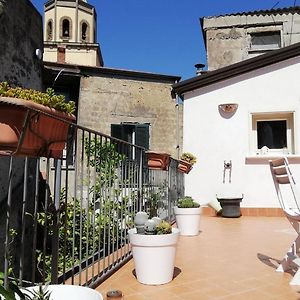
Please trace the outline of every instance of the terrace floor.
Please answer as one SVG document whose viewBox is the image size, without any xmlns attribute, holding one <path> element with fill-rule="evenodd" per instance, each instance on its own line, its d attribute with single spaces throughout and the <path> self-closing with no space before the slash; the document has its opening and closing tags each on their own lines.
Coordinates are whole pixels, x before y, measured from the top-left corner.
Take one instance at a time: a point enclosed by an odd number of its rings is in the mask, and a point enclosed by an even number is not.
<svg viewBox="0 0 300 300">
<path fill-rule="evenodd" d="M 201 233 L 195 237 L 188 237 L 180 236 L 175 265 L 178 273 L 172 282 L 164 285 L 150 286 L 138 283 L 133 274 L 134 266 L 133 260 L 130 261 L 96 289 L 105 297 L 107 290 L 118 289 L 124 293 L 124 300 L 144 300 L 148 299 L 163 300 L 167 299 L 178 300 L 234 299 L 252 300 L 285 299 L 300 299 L 300 286 L 290 286 L 289 282 L 292 277 L 289 273 L 281 273 L 274 271 L 295 237 L 295 233 L 285 217 L 256 217 L 224 218 L 203 216 L 201 222 Z"/>
</svg>

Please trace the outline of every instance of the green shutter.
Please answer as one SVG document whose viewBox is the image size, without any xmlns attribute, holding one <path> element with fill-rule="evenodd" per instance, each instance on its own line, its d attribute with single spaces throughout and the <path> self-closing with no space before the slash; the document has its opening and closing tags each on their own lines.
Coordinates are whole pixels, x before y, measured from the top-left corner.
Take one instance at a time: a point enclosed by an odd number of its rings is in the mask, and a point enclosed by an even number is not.
<svg viewBox="0 0 300 300">
<path fill-rule="evenodd" d="M 144 148 L 149 149 L 149 124 L 137 124 L 135 127 L 135 144 Z"/>
<path fill-rule="evenodd" d="M 111 124 L 111 136 L 115 138 L 122 139 L 120 140 L 125 140 L 124 137 L 123 131 L 123 127 L 122 124 Z"/>
</svg>

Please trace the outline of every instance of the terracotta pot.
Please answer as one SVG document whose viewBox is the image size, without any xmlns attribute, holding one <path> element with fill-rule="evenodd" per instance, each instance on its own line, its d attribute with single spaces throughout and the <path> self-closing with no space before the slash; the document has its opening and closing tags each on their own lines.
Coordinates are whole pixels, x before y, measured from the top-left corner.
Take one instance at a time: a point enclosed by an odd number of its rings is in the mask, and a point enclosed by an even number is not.
<svg viewBox="0 0 300 300">
<path fill-rule="evenodd" d="M 148 151 L 146 152 L 148 163 L 149 170 L 150 169 L 163 170 L 167 170 L 168 167 L 170 163 L 170 154 L 157 152 L 152 151 Z"/>
<path fill-rule="evenodd" d="M 182 160 L 179 160 L 178 165 L 178 170 L 184 173 L 188 174 L 191 170 L 193 166 L 192 164 Z"/>
<path fill-rule="evenodd" d="M 56 110 L 30 101 L 14 98 L 0 97 L 0 154 L 21 156 L 61 158 L 63 150 L 66 144 L 68 134 L 69 124 L 61 120 L 51 117 L 52 116 L 71 122 L 77 118 L 73 115 L 57 111 Z"/>
</svg>

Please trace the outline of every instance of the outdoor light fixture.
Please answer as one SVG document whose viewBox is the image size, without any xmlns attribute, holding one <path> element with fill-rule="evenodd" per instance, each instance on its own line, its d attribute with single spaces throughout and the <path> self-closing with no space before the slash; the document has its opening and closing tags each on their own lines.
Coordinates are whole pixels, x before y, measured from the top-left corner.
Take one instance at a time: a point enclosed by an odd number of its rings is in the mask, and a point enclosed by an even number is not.
<svg viewBox="0 0 300 300">
<path fill-rule="evenodd" d="M 226 113 L 232 113 L 236 111 L 238 107 L 238 104 L 234 103 L 226 103 L 224 104 L 219 104 L 219 109 Z"/>
</svg>

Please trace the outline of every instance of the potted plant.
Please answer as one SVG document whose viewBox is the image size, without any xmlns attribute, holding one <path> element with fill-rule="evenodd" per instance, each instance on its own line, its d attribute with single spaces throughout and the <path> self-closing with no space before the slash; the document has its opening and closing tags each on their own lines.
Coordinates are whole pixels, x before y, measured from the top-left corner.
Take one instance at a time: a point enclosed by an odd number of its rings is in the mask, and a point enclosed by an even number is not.
<svg viewBox="0 0 300 300">
<path fill-rule="evenodd" d="M 67 140 L 70 123 L 76 119 L 73 114 L 75 110 L 74 102 L 65 102 L 64 96 L 60 95 L 58 96 L 54 94 L 54 90 L 49 88 L 45 93 L 28 89 L 10 87 L 5 81 L 0 84 L 0 154 L 20 155 L 37 157 L 42 156 L 48 157 L 61 158 Z"/>
<path fill-rule="evenodd" d="M 0 273 L 0 299 L 11 300 L 57 300 L 66 299 L 79 300 L 83 299 L 92 300 L 103 300 L 102 295 L 98 292 L 92 289 L 91 288 L 73 285 L 40 285 L 24 288 L 19 288 L 15 280 L 9 280 L 6 289 L 3 282 L 4 278 L 3 273 Z"/>
<path fill-rule="evenodd" d="M 148 220 L 148 215 L 142 211 L 136 214 L 135 220 L 136 228 L 128 230 L 130 242 L 132 247 L 132 252 L 134 261 L 137 280 L 141 283 L 149 285 L 158 285 L 170 282 L 173 278 L 176 249 L 179 235 L 179 230 L 176 228 L 172 228 L 168 222 L 162 220 L 157 217 Z"/>
<path fill-rule="evenodd" d="M 180 231 L 180 235 L 191 236 L 198 235 L 199 233 L 200 221 L 201 209 L 200 204 L 194 201 L 192 197 L 186 196 L 184 197 L 179 199 L 178 202 L 177 206 L 174 207 L 174 211 L 176 218 L 176 224 Z"/>
<path fill-rule="evenodd" d="M 184 173 L 188 174 L 197 160 L 196 156 L 188 152 L 184 152 L 181 156 L 178 165 L 178 170 Z"/>
<path fill-rule="evenodd" d="M 146 151 L 146 155 L 149 169 L 156 170 L 167 170 L 168 167 L 170 163 L 171 158 L 170 154 L 166 153 L 151 151 Z"/>
</svg>

